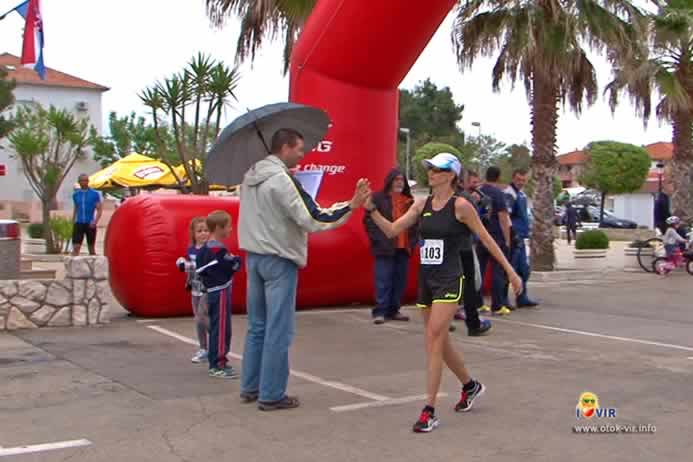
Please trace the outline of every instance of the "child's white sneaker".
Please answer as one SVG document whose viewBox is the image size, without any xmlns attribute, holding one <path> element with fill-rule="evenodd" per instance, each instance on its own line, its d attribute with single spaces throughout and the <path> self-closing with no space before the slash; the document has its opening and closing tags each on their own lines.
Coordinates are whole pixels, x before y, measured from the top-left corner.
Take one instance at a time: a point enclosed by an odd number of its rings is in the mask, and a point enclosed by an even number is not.
<svg viewBox="0 0 693 462">
<path fill-rule="evenodd" d="M 193 363 L 200 363 L 204 361 L 207 361 L 208 357 L 208 352 L 205 350 L 200 349 L 193 357 L 192 360 Z"/>
</svg>

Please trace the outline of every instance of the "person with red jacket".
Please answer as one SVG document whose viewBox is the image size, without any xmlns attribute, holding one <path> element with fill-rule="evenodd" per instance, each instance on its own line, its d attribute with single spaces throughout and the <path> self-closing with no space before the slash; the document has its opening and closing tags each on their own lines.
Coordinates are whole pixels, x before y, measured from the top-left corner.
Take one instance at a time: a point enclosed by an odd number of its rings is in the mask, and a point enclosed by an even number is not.
<svg viewBox="0 0 693 462">
<path fill-rule="evenodd" d="M 375 273 L 376 305 L 372 312 L 373 319 L 375 324 L 383 324 L 386 320 L 409 321 L 409 317 L 400 312 L 400 303 L 406 287 L 407 279 L 407 272 L 411 255 L 417 241 L 417 231 L 415 226 L 391 239 L 387 237 L 373 221 L 369 214 L 365 214 L 363 222 L 370 241 L 371 252 L 375 259 Z M 403 173 L 397 168 L 393 168 L 386 177 L 383 190 L 373 194 L 372 199 L 374 206 L 384 217 L 393 222 L 405 214 L 414 202 L 407 179 Z"/>
</svg>

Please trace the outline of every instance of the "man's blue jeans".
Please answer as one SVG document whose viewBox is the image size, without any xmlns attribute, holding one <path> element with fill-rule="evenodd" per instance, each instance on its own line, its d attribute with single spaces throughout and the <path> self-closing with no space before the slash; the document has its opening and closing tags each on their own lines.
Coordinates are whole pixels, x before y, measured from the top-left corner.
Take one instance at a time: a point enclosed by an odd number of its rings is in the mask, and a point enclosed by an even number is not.
<svg viewBox="0 0 693 462">
<path fill-rule="evenodd" d="M 409 254 L 405 251 L 401 250 L 397 250 L 394 256 L 376 256 L 375 261 L 376 306 L 372 311 L 373 317 L 381 316 L 388 318 L 395 316 L 400 310 L 401 299 L 406 288 L 408 267 L 409 263 Z"/>
<path fill-rule="evenodd" d="M 241 393 L 258 394 L 260 402 L 274 402 L 285 398 L 289 372 L 289 350 L 294 334 L 294 323 L 298 267 L 294 262 L 277 256 L 247 253 L 247 301 L 248 325 L 242 367 Z"/>
<path fill-rule="evenodd" d="M 527 256 L 524 240 L 515 245 L 512 252 L 511 265 L 522 280 L 523 284 L 523 289 L 521 293 L 517 298 L 517 303 L 520 304 L 526 303 L 529 301 L 527 293 L 527 282 L 530 276 L 530 268 Z"/>
<path fill-rule="evenodd" d="M 483 277 L 486 273 L 489 264 L 491 265 L 492 277 L 492 286 L 491 291 L 492 305 L 491 307 L 494 312 L 503 307 L 508 305 L 507 290 L 507 277 L 503 268 L 483 246 L 480 245 L 478 255 L 482 276 Z M 498 245 L 505 256 L 508 257 L 509 252 L 506 246 L 499 242 Z"/>
</svg>

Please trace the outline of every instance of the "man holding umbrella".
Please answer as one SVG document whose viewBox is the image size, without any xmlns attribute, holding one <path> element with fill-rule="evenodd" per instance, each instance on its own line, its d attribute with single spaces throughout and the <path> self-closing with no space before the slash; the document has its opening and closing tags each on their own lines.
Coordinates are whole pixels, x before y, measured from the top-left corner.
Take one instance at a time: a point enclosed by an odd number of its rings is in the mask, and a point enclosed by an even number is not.
<svg viewBox="0 0 693 462">
<path fill-rule="evenodd" d="M 288 354 L 294 331 L 294 320 L 298 270 L 307 264 L 307 233 L 336 229 L 344 224 L 355 210 L 364 203 L 370 191 L 368 181 L 363 178 L 357 182 L 354 195 L 349 202 L 338 203 L 329 208 L 321 208 L 289 172 L 303 159 L 305 150 L 304 134 L 292 128 L 280 128 L 274 132 L 269 148 L 270 154 L 251 167 L 244 176 L 240 192 L 239 237 L 240 248 L 247 252 L 248 289 L 247 293 L 248 323 L 242 370 L 241 400 L 246 403 L 257 401 L 260 410 L 290 409 L 299 406 L 299 400 L 286 394 L 289 371 Z"/>
</svg>

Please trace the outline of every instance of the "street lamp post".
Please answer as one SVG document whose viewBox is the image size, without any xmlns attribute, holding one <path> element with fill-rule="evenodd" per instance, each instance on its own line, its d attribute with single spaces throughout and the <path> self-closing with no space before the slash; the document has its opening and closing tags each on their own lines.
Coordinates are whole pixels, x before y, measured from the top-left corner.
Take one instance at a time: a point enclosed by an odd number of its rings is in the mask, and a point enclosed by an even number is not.
<svg viewBox="0 0 693 462">
<path fill-rule="evenodd" d="M 478 135 L 479 141 L 480 143 L 481 133 L 481 123 L 479 122 L 472 122 L 472 124 L 471 125 L 478 128 Z"/>
<path fill-rule="evenodd" d="M 400 128 L 399 131 L 406 134 L 406 145 L 405 168 L 405 174 L 408 182 L 411 178 L 410 171 L 410 140 L 411 130 L 408 128 Z"/>
<path fill-rule="evenodd" d="M 482 161 L 482 151 L 481 130 L 481 123 L 477 121 L 471 123 L 471 125 L 478 128 L 478 136 L 477 140 L 478 146 L 478 154 L 479 160 Z M 485 166 L 480 162 L 482 168 Z"/>
<path fill-rule="evenodd" d="M 662 161 L 658 161 L 656 165 L 658 173 L 658 192 L 661 194 L 663 190 L 662 178 L 663 176 L 664 163 Z"/>
</svg>

